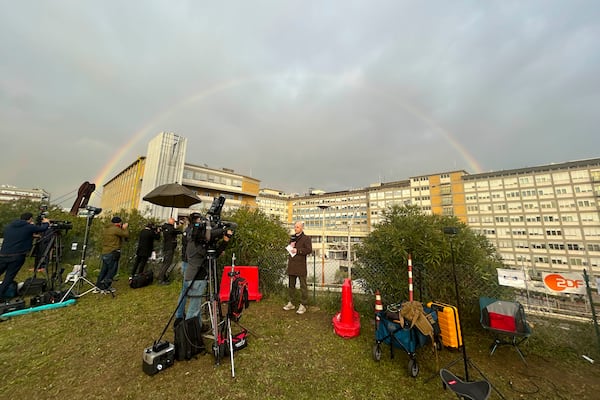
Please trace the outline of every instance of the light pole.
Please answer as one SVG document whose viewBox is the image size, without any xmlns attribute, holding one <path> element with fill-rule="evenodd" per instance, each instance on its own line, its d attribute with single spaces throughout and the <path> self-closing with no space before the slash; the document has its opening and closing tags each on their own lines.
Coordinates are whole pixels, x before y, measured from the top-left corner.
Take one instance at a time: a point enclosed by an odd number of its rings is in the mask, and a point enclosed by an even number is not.
<svg viewBox="0 0 600 400">
<path fill-rule="evenodd" d="M 324 286 L 324 284 L 325 278 L 324 280 L 325 272 L 325 213 L 325 209 L 329 208 L 329 206 L 324 204 L 321 204 L 317 206 L 322 210 L 322 239 L 321 237 L 322 249 L 321 255 L 322 261 L 322 281 L 321 285 Z"/>
<path fill-rule="evenodd" d="M 351 267 L 352 269 L 351 264 L 352 260 L 351 255 L 351 228 L 353 227 L 353 223 L 355 215 L 353 211 L 350 222 L 348 224 L 348 242 L 347 253 L 348 273 L 348 278 L 352 280 Z"/>
<path fill-rule="evenodd" d="M 455 257 L 453 243 L 455 237 L 458 233 L 458 228 L 454 227 L 444 227 L 443 231 L 450 239 L 451 260 L 452 266 L 452 271 L 454 280 L 455 292 L 457 307 L 457 312 L 459 316 L 459 321 L 460 339 L 462 346 L 462 351 L 464 367 L 465 377 L 466 381 L 469 382 L 468 359 L 466 349 L 466 345 L 464 341 L 464 335 L 462 323 L 462 311 L 460 303 L 460 297 L 459 292 L 457 275 L 455 261 Z"/>
</svg>

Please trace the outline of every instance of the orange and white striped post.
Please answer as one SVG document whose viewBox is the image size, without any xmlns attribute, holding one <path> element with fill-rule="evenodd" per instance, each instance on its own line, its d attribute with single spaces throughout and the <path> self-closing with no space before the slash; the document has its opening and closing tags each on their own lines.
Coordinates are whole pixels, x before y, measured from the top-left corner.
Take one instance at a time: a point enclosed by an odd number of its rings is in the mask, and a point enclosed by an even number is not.
<svg viewBox="0 0 600 400">
<path fill-rule="evenodd" d="M 378 290 L 376 290 L 375 295 L 375 312 L 376 314 L 383 310 L 383 306 L 380 291 Z"/>
<path fill-rule="evenodd" d="M 408 277 L 409 297 L 409 301 L 413 302 L 413 284 L 412 263 L 412 257 L 410 253 L 408 255 Z"/>
</svg>

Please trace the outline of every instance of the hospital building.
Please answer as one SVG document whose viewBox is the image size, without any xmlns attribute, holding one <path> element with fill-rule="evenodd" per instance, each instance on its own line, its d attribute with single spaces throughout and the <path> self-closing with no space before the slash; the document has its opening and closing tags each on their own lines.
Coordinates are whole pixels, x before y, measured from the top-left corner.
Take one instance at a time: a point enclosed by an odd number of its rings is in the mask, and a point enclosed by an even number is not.
<svg viewBox="0 0 600 400">
<path fill-rule="evenodd" d="M 161 184 L 178 182 L 196 192 L 203 201 L 189 209 L 173 209 L 177 215 L 187 215 L 194 210 L 206 211 L 216 196 L 226 196 L 225 209 L 247 206 L 277 217 L 289 227 L 297 220 L 305 221 L 305 232 L 313 238 L 313 247 L 317 257 L 324 255 L 329 259 L 353 260 L 352 247 L 373 230 L 375 225 L 382 220 L 383 210 L 392 205 L 417 205 L 424 213 L 455 216 L 468 225 L 474 232 L 485 236 L 497 249 L 507 267 L 524 268 L 535 277 L 544 272 L 580 272 L 585 268 L 591 276 L 600 276 L 600 158 L 573 161 L 500 171 L 471 174 L 463 170 L 452 170 L 413 176 L 400 181 L 375 183 L 363 188 L 333 192 L 311 190 L 305 194 L 288 194 L 273 188 L 262 188 L 260 180 L 226 168 L 217 169 L 185 162 L 187 138 L 164 131 L 149 142 L 146 156 L 139 157 L 103 185 L 101 207 L 108 212 L 135 209 L 160 219 L 167 219 L 172 210 L 151 204 L 143 200 L 143 196 Z"/>
</svg>

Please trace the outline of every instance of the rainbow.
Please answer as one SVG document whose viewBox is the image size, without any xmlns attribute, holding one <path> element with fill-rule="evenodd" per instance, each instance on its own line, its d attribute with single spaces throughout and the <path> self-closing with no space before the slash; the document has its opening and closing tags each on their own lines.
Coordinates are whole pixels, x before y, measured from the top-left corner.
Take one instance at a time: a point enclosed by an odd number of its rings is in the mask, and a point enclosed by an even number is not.
<svg viewBox="0 0 600 400">
<path fill-rule="evenodd" d="M 92 182 L 99 188 L 106 183 L 109 178 L 116 170 L 121 161 L 127 156 L 133 147 L 145 137 L 152 132 L 161 120 L 168 118 L 182 107 L 208 97 L 214 94 L 242 84 L 250 79 L 241 79 L 234 81 L 230 81 L 216 85 L 208 89 L 201 92 L 185 98 L 154 117 L 139 130 L 113 155 L 96 176 Z"/>
<path fill-rule="evenodd" d="M 184 98 L 157 115 L 136 132 L 109 160 L 102 168 L 92 182 L 98 187 L 102 186 L 116 170 L 119 164 L 135 145 L 156 129 L 156 127 L 162 120 L 167 118 L 185 106 L 205 99 L 215 94 L 246 84 L 261 81 L 281 83 L 290 80 L 290 75 L 266 75 L 237 79 L 219 83 L 207 89 Z M 442 127 L 434 120 L 421 110 L 410 104 L 404 102 L 402 98 L 389 96 L 355 79 L 347 79 L 347 77 L 339 77 L 311 74 L 309 78 L 318 78 L 333 82 L 342 86 L 353 86 L 373 93 L 379 96 L 386 96 L 387 100 L 395 103 L 408 112 L 416 117 L 444 138 L 460 155 L 475 174 L 482 172 L 482 168 L 473 155 L 448 131 Z"/>
</svg>

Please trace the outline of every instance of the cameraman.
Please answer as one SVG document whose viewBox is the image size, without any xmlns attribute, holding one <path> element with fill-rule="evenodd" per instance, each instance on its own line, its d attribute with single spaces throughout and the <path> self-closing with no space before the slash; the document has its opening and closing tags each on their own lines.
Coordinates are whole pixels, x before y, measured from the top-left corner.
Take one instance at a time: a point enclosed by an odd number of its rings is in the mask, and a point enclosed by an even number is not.
<svg viewBox="0 0 600 400">
<path fill-rule="evenodd" d="M 102 267 L 96 283 L 97 291 L 107 292 L 114 292 L 115 290 L 111 285 L 118 268 L 118 263 L 120 258 L 122 242 L 129 237 L 128 223 L 123 223 L 121 217 L 115 216 L 111 219 L 111 223 L 104 228 L 102 246 Z"/>
<path fill-rule="evenodd" d="M 191 214 L 192 221 L 186 231 L 187 245 L 186 253 L 187 255 L 187 267 L 184 274 L 184 280 L 182 290 L 179 297 L 174 326 L 182 321 L 185 314 L 186 320 L 197 316 L 202 327 L 202 319 L 200 313 L 202 298 L 205 294 L 207 286 L 208 270 L 208 261 L 207 256 L 208 246 L 212 244 L 206 241 L 206 222 L 203 222 L 200 214 Z M 222 239 L 216 243 L 215 253 L 217 257 L 221 255 L 227 246 L 230 239 L 233 235 L 233 231 L 230 229 L 223 231 Z M 189 298 L 187 313 L 184 313 L 186 298 Z"/>
<path fill-rule="evenodd" d="M 0 275 L 7 272 L 0 286 L 0 301 L 8 300 L 5 292 L 14 279 L 25 262 L 26 256 L 32 247 L 34 234 L 45 231 L 49 228 L 50 222 L 47 218 L 43 217 L 39 225 L 33 224 L 33 215 L 28 212 L 22 214 L 18 220 L 15 220 L 6 226 L 4 230 L 4 239 L 0 251 Z"/>
<path fill-rule="evenodd" d="M 183 233 L 175 227 L 175 219 L 171 217 L 167 222 L 163 224 L 161 228 L 163 236 L 163 263 L 158 274 L 158 283 L 162 285 L 166 285 L 170 283 L 168 276 L 173 259 L 175 250 L 177 246 L 177 236 Z"/>
<path fill-rule="evenodd" d="M 160 238 L 160 230 L 152 223 L 148 223 L 140 233 L 138 240 L 138 244 L 136 252 L 136 258 L 133 266 L 130 272 L 129 280 L 130 284 L 135 274 L 144 272 L 147 262 L 153 251 L 154 247 L 154 241 L 159 240 Z"/>
</svg>

